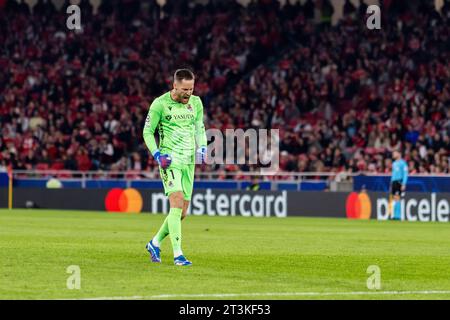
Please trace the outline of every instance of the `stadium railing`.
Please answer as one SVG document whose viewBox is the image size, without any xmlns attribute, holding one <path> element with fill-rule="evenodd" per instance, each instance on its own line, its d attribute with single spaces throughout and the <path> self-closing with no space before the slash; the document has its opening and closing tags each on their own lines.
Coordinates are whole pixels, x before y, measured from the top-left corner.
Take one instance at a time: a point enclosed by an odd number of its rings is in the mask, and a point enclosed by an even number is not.
<svg viewBox="0 0 450 320">
<path fill-rule="evenodd" d="M 260 190 L 325 190 L 329 188 L 331 182 L 351 180 L 352 174 L 335 173 L 327 172 L 279 172 L 273 173 L 247 172 L 196 172 L 195 188 L 245 189 L 254 182 L 256 177 Z M 63 187 L 82 188 L 105 188 L 116 187 L 127 188 L 131 187 L 142 188 L 162 188 L 158 172 L 146 171 L 82 171 L 60 170 L 13 170 L 14 187 L 47 187 L 47 182 L 51 179 L 55 179 L 59 181 Z"/>
<path fill-rule="evenodd" d="M 238 189 L 245 189 L 254 183 L 258 184 L 260 190 L 274 190 L 311 191 L 315 190 L 338 191 L 359 191 L 363 189 L 373 191 L 389 191 L 390 176 L 385 174 L 377 174 L 365 172 L 352 173 L 344 172 L 277 172 L 272 174 L 256 172 L 196 172 L 195 188 Z M 49 187 L 48 180 L 57 180 L 56 187 L 59 182 L 61 187 L 68 188 L 162 188 L 158 172 L 146 171 L 81 171 L 59 170 L 13 170 L 14 187 Z M 435 175 L 425 174 L 415 174 L 409 176 L 407 191 L 430 192 L 450 192 L 450 174 L 439 174 Z M 0 173 L 0 187 L 5 187 L 7 180 L 6 173 Z"/>
</svg>

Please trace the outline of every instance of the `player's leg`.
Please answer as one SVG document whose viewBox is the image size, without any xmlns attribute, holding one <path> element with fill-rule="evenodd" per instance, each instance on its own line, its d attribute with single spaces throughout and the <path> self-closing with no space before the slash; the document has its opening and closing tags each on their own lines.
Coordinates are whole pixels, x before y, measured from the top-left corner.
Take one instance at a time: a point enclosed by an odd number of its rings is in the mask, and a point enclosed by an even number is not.
<svg viewBox="0 0 450 320">
<path fill-rule="evenodd" d="M 401 192 L 401 186 L 399 183 L 395 183 L 393 187 L 393 219 L 397 220 L 401 220 L 401 196 L 400 198 Z"/>
<path fill-rule="evenodd" d="M 400 198 L 399 196 L 395 196 L 391 199 L 393 199 L 392 203 L 393 215 L 393 219 L 396 220 L 400 220 L 401 211 L 400 204 Z"/>
<path fill-rule="evenodd" d="M 181 171 L 182 175 L 181 182 L 183 192 L 181 193 L 180 198 L 176 198 L 182 206 L 180 217 L 178 221 L 180 228 L 179 239 L 180 243 L 174 243 L 174 256 L 174 261 L 176 265 L 191 265 L 192 263 L 184 257 L 181 251 L 181 220 L 185 218 L 187 214 L 187 212 L 192 195 L 193 185 L 193 176 L 194 174 L 192 166 L 184 166 Z M 172 240 L 173 234 L 172 229 L 170 229 L 170 235 Z M 180 245 L 179 252 L 177 253 L 177 249 L 175 245 Z M 180 254 L 178 257 L 177 254 Z"/>
<path fill-rule="evenodd" d="M 180 180 L 181 180 L 181 174 L 179 169 L 174 168 L 170 168 L 165 170 L 160 168 L 160 172 L 163 183 L 166 196 L 169 196 L 170 209 L 177 204 L 170 202 L 170 194 L 172 194 L 176 192 L 180 192 L 182 188 Z M 162 241 L 169 234 L 168 221 L 168 215 L 163 224 L 155 237 L 154 243 L 159 246 Z"/>
<path fill-rule="evenodd" d="M 393 210 L 394 204 L 393 199 L 392 192 L 389 192 L 388 209 L 388 219 L 393 219 L 393 215 L 394 209 Z"/>
<path fill-rule="evenodd" d="M 153 239 L 153 243 L 159 247 L 161 243 L 165 238 L 165 237 L 169 235 L 168 222 L 168 217 L 166 217 L 166 218 L 160 229 Z M 189 207 L 190 201 L 184 200 L 181 219 L 182 221 L 187 215 L 187 211 Z"/>
<path fill-rule="evenodd" d="M 388 219 L 393 220 L 394 220 L 395 216 L 395 203 L 396 187 L 395 183 L 392 182 L 390 185 L 389 195 L 388 208 Z"/>
<path fill-rule="evenodd" d="M 174 256 L 174 264 L 183 266 L 190 265 L 192 264 L 184 256 L 181 247 L 182 240 L 181 225 L 181 220 L 184 203 L 184 199 L 182 181 L 182 169 L 176 168 L 169 168 L 163 172 L 164 176 L 163 179 L 165 187 L 166 195 L 168 195 L 170 204 L 170 210 L 167 219 L 167 229 L 171 240 Z"/>
<path fill-rule="evenodd" d="M 184 200 L 182 215 L 181 219 L 184 220 L 182 219 L 186 218 L 187 214 L 187 211 L 189 207 L 190 201 L 188 200 Z"/>
<path fill-rule="evenodd" d="M 151 242 L 150 245 L 154 245 L 158 247 L 159 248 L 163 240 L 169 235 L 168 220 L 168 216 L 167 216 L 160 228 L 158 232 L 154 237 Z M 181 220 L 183 220 L 187 215 L 187 211 L 189 207 L 190 201 L 188 200 L 184 200 L 183 203 L 182 213 Z"/>
<path fill-rule="evenodd" d="M 195 170 L 195 164 L 189 164 L 191 165 L 187 165 L 183 168 L 182 175 L 182 182 L 184 198 L 184 205 L 183 209 L 182 218 L 183 219 L 187 216 L 187 212 L 192 197 L 194 180 Z"/>
<path fill-rule="evenodd" d="M 169 214 L 165 219 L 158 232 L 147 245 L 147 250 L 150 252 L 153 262 L 160 262 L 160 246 L 165 237 L 170 234 L 170 221 L 174 215 L 178 215 L 178 211 L 181 220 L 181 211 L 183 207 L 183 200 L 181 181 L 181 170 L 174 168 L 168 169 L 160 169 L 160 173 L 164 188 L 166 196 L 169 196 L 170 208 Z M 181 196 L 181 202 L 176 200 Z"/>
<path fill-rule="evenodd" d="M 401 218 L 401 201 L 400 196 L 397 195 L 393 197 L 394 202 L 393 206 L 394 212 L 394 219 L 396 220 L 400 220 Z"/>
<path fill-rule="evenodd" d="M 181 219 L 183 207 L 183 191 L 177 191 L 169 194 L 170 209 L 168 217 L 168 223 L 169 235 L 171 240 L 174 256 L 176 258 L 183 255 L 181 248 L 182 239 L 181 230 Z"/>
<path fill-rule="evenodd" d="M 153 244 L 154 244 L 159 247 L 160 247 L 161 243 L 169 233 L 168 224 L 168 217 L 167 215 L 163 223 L 157 233 L 152 240 Z"/>
<path fill-rule="evenodd" d="M 163 223 L 158 232 L 155 236 L 152 241 L 156 246 L 160 247 L 161 242 L 169 235 L 168 222 L 168 216 L 167 216 Z M 181 219 L 182 221 L 187 215 L 187 211 L 189 207 L 190 201 L 188 201 L 184 200 Z"/>
</svg>

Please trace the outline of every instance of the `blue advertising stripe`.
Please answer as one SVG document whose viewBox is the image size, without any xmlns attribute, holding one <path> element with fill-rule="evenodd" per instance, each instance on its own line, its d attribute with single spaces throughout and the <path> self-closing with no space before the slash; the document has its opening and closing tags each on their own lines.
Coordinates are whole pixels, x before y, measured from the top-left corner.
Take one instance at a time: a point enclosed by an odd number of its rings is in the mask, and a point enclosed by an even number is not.
<svg viewBox="0 0 450 320">
<path fill-rule="evenodd" d="M 421 177 L 409 176 L 407 184 L 407 192 L 450 192 L 450 177 L 436 177 L 438 176 Z M 390 176 L 368 176 L 361 175 L 353 177 L 354 185 L 353 184 L 354 191 L 360 191 L 363 187 L 369 191 L 373 191 L 388 192 L 390 184 Z"/>
<path fill-rule="evenodd" d="M 82 188 L 82 182 L 80 181 L 75 181 L 69 180 L 71 181 L 65 180 L 60 180 L 63 186 L 63 188 Z"/>
<path fill-rule="evenodd" d="M 46 184 L 48 180 L 49 179 L 24 179 L 20 178 L 22 179 L 14 179 L 14 187 L 17 188 L 35 188 L 37 187 L 42 188 L 46 188 Z"/>
<path fill-rule="evenodd" d="M 0 187 L 7 187 L 8 185 L 8 176 L 6 172 L 0 172 Z"/>
<path fill-rule="evenodd" d="M 214 189 L 234 189 L 232 190 L 238 189 L 238 182 L 236 181 L 195 181 L 194 184 L 194 188 L 203 189 L 211 188 Z"/>
<path fill-rule="evenodd" d="M 131 181 L 131 185 L 129 185 L 133 188 L 146 189 L 162 189 L 163 187 L 163 185 L 161 181 L 160 180 L 148 181 L 142 181 L 136 180 L 138 181 Z"/>
<path fill-rule="evenodd" d="M 98 179 L 96 180 L 86 180 L 86 188 L 126 188 L 127 184 L 126 180 L 116 180 Z"/>
<path fill-rule="evenodd" d="M 299 184 L 297 183 L 278 183 L 277 188 L 278 191 L 294 191 L 298 190 L 299 186 Z"/>
<path fill-rule="evenodd" d="M 269 182 L 260 182 L 259 185 L 260 186 L 259 190 L 271 190 L 271 183 Z M 241 183 L 241 188 L 244 190 L 253 183 L 249 182 L 246 181 Z"/>
<path fill-rule="evenodd" d="M 303 191 L 322 191 L 326 189 L 327 185 L 327 183 L 323 181 L 319 181 L 315 182 L 301 182 L 300 185 L 300 190 Z"/>
</svg>

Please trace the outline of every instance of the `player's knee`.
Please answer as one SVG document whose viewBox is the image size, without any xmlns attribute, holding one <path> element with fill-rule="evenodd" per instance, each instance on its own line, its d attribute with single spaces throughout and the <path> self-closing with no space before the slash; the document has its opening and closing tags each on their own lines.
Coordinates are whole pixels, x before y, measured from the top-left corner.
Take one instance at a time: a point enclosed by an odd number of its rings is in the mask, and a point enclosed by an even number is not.
<svg viewBox="0 0 450 320">
<path fill-rule="evenodd" d="M 187 215 L 189 207 L 190 200 L 184 200 L 183 208 L 182 212 L 182 216 L 181 220 L 183 220 Z"/>
<path fill-rule="evenodd" d="M 183 193 L 181 192 L 175 192 L 171 194 L 170 193 L 169 200 L 171 208 L 183 208 Z"/>
</svg>

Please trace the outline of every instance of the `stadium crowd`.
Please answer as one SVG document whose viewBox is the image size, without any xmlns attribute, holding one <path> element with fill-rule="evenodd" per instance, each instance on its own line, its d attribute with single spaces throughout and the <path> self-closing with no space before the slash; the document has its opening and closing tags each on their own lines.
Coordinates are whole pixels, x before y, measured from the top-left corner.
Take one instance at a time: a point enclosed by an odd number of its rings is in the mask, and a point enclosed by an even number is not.
<svg viewBox="0 0 450 320">
<path fill-rule="evenodd" d="M 5 71 L 0 73 L 0 167 L 12 163 L 15 169 L 97 170 L 158 172 L 156 164 L 145 148 L 141 134 L 150 101 L 170 88 L 172 72 L 179 66 L 189 66 L 197 73 L 196 93 L 204 99 L 206 128 L 268 128 L 280 130 L 281 171 L 386 172 L 390 170 L 390 152 L 401 147 L 412 173 L 449 173 L 450 141 L 450 30 L 448 1 L 440 13 L 423 4 L 414 13 L 399 5 L 391 5 L 380 30 L 368 30 L 365 25 L 365 7 L 355 8 L 347 0 L 344 10 L 345 17 L 336 27 L 329 24 L 330 11 L 323 0 L 321 24 L 314 20 L 314 3 L 309 0 L 304 4 L 287 5 L 280 8 L 277 1 L 265 0 L 251 3 L 247 9 L 231 2 L 192 6 L 186 1 L 169 1 L 162 19 L 160 6 L 150 1 L 146 10 L 142 10 L 138 1 L 105 1 L 95 16 L 87 1 L 82 1 L 83 32 L 65 30 L 66 15 L 41 0 L 33 13 L 9 0 L 0 10 L 0 68 Z M 234 172 L 254 170 L 256 166 L 203 166 L 202 171 Z"/>
<path fill-rule="evenodd" d="M 416 16 L 397 8 L 379 32 L 373 32 L 360 23 L 363 11 L 351 10 L 344 21 L 334 28 L 324 28 L 317 30 L 301 17 L 293 21 L 294 29 L 303 31 L 290 34 L 299 45 L 282 56 L 276 63 L 259 67 L 245 80 L 239 82 L 228 95 L 216 100 L 214 105 L 210 107 L 216 121 L 212 123 L 235 127 L 263 127 L 279 128 L 281 133 L 282 170 L 303 172 L 346 171 L 390 172 L 391 152 L 395 149 L 403 150 L 411 173 L 449 173 L 450 139 L 450 44 L 449 11 L 447 5 L 441 16 L 428 6 L 419 7 Z M 226 105 L 231 112 L 219 113 Z"/>
</svg>

